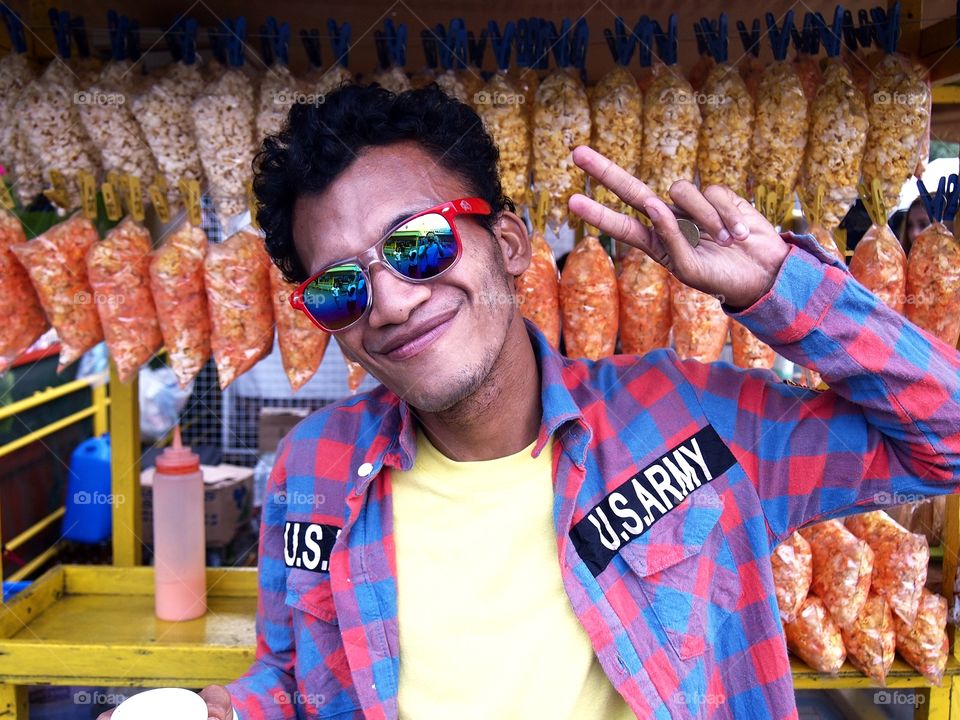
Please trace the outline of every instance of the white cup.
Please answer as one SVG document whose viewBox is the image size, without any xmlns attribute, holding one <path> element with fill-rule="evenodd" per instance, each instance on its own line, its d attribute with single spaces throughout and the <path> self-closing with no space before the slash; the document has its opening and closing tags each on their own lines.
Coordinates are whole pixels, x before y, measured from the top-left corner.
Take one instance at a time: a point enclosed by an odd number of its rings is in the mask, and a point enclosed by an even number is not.
<svg viewBox="0 0 960 720">
<path fill-rule="evenodd" d="M 206 703 L 201 696 L 194 692 L 180 688 L 160 688 L 142 692 L 132 696 L 119 705 L 114 712 L 111 720 L 192 720 L 207 720 L 208 716 Z M 233 719 L 237 720 L 238 717 L 234 709 Z"/>
</svg>

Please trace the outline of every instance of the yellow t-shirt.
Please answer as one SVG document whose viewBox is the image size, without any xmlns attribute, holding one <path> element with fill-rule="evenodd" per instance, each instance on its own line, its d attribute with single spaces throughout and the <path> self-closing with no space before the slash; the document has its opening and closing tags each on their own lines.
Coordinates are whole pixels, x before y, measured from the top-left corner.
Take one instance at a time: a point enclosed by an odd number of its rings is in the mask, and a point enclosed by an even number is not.
<svg viewBox="0 0 960 720">
<path fill-rule="evenodd" d="M 537 459 L 531 456 L 533 445 L 509 457 L 479 462 L 455 462 L 441 454 L 420 432 L 415 464 L 410 471 L 393 473 L 394 528 L 397 564 L 400 659 L 399 706 L 400 720 L 626 720 L 635 718 L 602 670 L 586 634 L 575 615 L 562 585 L 552 513 L 553 501 L 551 441 Z"/>
</svg>

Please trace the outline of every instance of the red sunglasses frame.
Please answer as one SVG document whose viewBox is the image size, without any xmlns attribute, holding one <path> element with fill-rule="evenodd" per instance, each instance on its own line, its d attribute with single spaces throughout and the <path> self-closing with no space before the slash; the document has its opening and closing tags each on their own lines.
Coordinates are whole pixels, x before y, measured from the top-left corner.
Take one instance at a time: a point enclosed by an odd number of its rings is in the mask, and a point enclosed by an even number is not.
<svg viewBox="0 0 960 720">
<path fill-rule="evenodd" d="M 373 303 L 373 287 L 370 269 L 374 264 L 380 263 L 390 272 L 403 281 L 419 284 L 430 282 L 440 277 L 454 267 L 462 256 L 463 244 L 454 220 L 458 215 L 488 215 L 492 213 L 492 209 L 488 202 L 479 197 L 455 199 L 426 209 L 407 217 L 392 228 L 372 246 L 358 255 L 336 261 L 325 266 L 298 286 L 289 299 L 291 306 L 306 315 L 314 325 L 325 332 L 333 334 L 347 330 L 365 317 Z M 454 260 L 449 266 L 430 278 L 418 279 L 408 277 L 392 266 L 386 259 L 383 253 L 383 247 L 386 242 L 399 228 L 416 219 L 429 214 L 439 214 L 447 220 L 457 244 Z M 344 264 L 355 264 L 359 266 L 367 282 L 368 292 L 367 302 L 362 314 L 349 324 L 336 330 L 329 329 L 314 317 L 307 307 L 303 298 L 308 286 L 331 269 Z"/>
</svg>

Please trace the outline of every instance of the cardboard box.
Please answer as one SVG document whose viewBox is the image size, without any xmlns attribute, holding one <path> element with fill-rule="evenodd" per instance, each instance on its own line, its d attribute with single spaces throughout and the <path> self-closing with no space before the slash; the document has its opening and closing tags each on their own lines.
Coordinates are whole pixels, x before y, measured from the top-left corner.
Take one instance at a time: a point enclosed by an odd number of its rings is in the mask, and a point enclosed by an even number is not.
<svg viewBox="0 0 960 720">
<path fill-rule="evenodd" d="M 294 426 L 309 415 L 311 410 L 307 408 L 262 407 L 259 416 L 258 439 L 258 447 L 260 454 L 275 452 L 280 441 Z"/>
<path fill-rule="evenodd" d="M 223 547 L 229 544 L 242 524 L 249 521 L 251 514 L 253 487 L 253 468 L 222 464 L 215 466 L 201 465 L 205 485 L 204 508 L 206 543 L 207 547 Z M 152 520 L 153 516 L 152 491 L 154 468 L 148 468 L 141 473 L 143 539 L 149 544 L 153 543 Z"/>
</svg>

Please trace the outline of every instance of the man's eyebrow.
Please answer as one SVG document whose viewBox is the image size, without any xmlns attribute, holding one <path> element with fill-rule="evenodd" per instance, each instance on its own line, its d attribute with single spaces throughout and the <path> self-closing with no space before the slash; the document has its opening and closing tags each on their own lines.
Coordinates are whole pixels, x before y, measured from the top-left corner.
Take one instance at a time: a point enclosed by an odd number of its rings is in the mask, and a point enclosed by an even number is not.
<svg viewBox="0 0 960 720">
<path fill-rule="evenodd" d="M 427 204 L 411 209 L 406 210 L 399 213 L 383 226 L 378 235 L 377 240 L 381 239 L 405 220 L 425 210 L 436 206 L 436 203 L 432 204 Z"/>
</svg>

